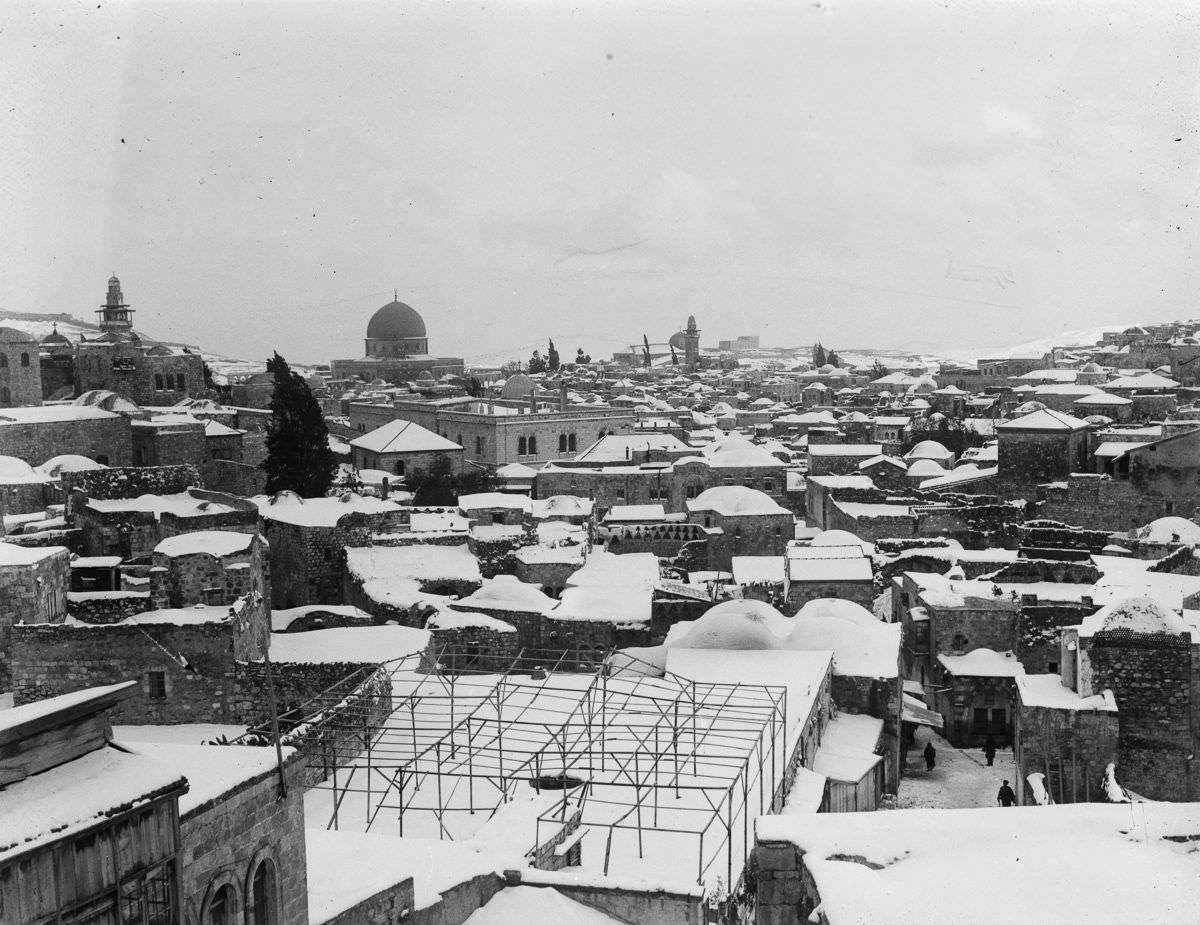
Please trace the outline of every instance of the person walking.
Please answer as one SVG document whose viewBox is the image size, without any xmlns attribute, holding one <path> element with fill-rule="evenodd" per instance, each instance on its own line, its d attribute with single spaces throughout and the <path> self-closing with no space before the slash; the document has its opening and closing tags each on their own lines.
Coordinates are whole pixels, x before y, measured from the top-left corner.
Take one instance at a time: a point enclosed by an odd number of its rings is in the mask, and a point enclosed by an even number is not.
<svg viewBox="0 0 1200 925">
<path fill-rule="evenodd" d="M 928 741 L 923 751 L 923 755 L 926 763 L 927 772 L 931 772 L 935 766 L 936 749 L 934 747 L 932 741 Z"/>
<path fill-rule="evenodd" d="M 987 766 L 993 766 L 995 756 L 997 751 L 997 747 L 994 738 L 989 734 L 986 739 L 983 749 L 987 762 Z"/>
<path fill-rule="evenodd" d="M 997 794 L 997 803 L 1003 807 L 1008 807 L 1016 805 L 1017 801 L 1016 794 L 1009 785 L 1009 780 L 1003 780 L 1002 785 Z"/>
</svg>

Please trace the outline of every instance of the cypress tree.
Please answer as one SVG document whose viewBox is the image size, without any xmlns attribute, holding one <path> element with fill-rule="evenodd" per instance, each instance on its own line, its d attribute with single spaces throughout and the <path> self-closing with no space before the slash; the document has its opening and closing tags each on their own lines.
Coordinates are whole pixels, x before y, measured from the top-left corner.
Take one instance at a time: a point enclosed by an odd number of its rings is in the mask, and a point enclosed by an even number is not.
<svg viewBox="0 0 1200 925">
<path fill-rule="evenodd" d="M 267 474 L 266 492 L 270 494 L 289 489 L 302 497 L 323 497 L 333 481 L 338 462 L 329 446 L 327 429 L 320 407 L 306 383 L 277 352 L 267 362 L 267 371 L 274 375 L 274 389 L 270 405 L 272 416 L 268 424 L 266 441 L 267 457 L 260 466 Z"/>
</svg>

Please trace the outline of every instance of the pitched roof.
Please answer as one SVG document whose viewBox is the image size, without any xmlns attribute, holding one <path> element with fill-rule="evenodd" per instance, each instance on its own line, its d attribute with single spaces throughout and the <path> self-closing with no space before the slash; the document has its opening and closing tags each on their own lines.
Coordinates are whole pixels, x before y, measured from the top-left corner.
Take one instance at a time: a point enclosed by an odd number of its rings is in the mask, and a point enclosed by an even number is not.
<svg viewBox="0 0 1200 925">
<path fill-rule="evenodd" d="M 460 445 L 443 437 L 413 422 L 404 420 L 394 420 L 362 436 L 350 441 L 350 445 L 367 451 L 379 453 L 431 452 L 463 449 Z"/>
</svg>

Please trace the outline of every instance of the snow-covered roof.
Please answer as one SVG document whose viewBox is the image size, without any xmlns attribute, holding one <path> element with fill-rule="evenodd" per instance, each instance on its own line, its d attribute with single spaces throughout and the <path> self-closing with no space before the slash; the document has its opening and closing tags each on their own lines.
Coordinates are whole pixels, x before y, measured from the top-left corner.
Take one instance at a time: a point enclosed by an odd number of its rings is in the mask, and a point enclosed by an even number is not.
<svg viewBox="0 0 1200 925">
<path fill-rule="evenodd" d="M 715 486 L 704 491 L 697 497 L 686 502 L 689 511 L 712 511 L 723 516 L 737 516 L 786 515 L 790 513 L 764 492 L 741 485 Z"/>
<path fill-rule="evenodd" d="M 458 509 L 463 511 L 495 509 L 518 510 L 528 513 L 531 509 L 531 502 L 529 497 L 524 495 L 495 492 L 481 493 L 462 495 L 458 499 Z"/>
<path fill-rule="evenodd" d="M 453 609 L 480 610 L 499 610 L 530 613 L 546 613 L 553 607 L 555 602 L 541 591 L 537 586 L 523 582 L 511 575 L 499 575 L 490 579 L 484 579 L 480 588 L 470 595 L 452 603 Z"/>
<path fill-rule="evenodd" d="M 660 503 L 652 504 L 624 505 L 614 505 L 603 518 L 606 523 L 612 522 L 661 521 L 666 518 L 666 512 L 664 506 Z"/>
<path fill-rule="evenodd" d="M 736 583 L 741 585 L 761 583 L 783 583 L 785 576 L 785 559 L 781 556 L 734 556 L 731 560 L 731 569 Z"/>
<path fill-rule="evenodd" d="M 857 783 L 883 759 L 874 752 L 883 733 L 883 720 L 871 716 L 852 714 L 839 714 L 831 719 L 823 732 L 812 766 L 815 772 L 833 780 Z"/>
<path fill-rule="evenodd" d="M 892 678 L 898 676 L 901 629 L 900 624 L 884 624 L 860 605 L 845 600 L 825 598 L 808 601 L 797 614 L 788 639 L 789 647 L 813 650 L 828 650 L 834 653 L 834 671 L 837 675 L 876 678 Z"/>
<path fill-rule="evenodd" d="M 555 495 L 543 500 L 533 500 L 532 505 L 532 512 L 534 517 L 538 519 L 553 517 L 588 517 L 593 512 L 594 502 L 589 499 L 573 495 Z"/>
<path fill-rule="evenodd" d="M 349 493 L 337 497 L 301 498 L 291 492 L 282 492 L 274 496 L 257 496 L 251 499 L 258 507 L 260 514 L 264 519 L 308 527 L 334 527 L 341 517 L 351 513 L 374 515 L 393 513 L 401 510 L 399 505 L 390 501 Z"/>
<path fill-rule="evenodd" d="M 938 654 L 938 662 L 950 673 L 959 677 L 969 676 L 974 677 L 1014 677 L 1025 672 L 1024 668 L 1012 652 L 1000 652 L 982 646 L 962 655 Z"/>
<path fill-rule="evenodd" d="M 444 630 L 470 628 L 482 628 L 497 632 L 516 632 L 516 628 L 511 624 L 491 616 L 482 613 L 463 610 L 441 610 L 429 617 L 426 623 L 426 630 Z"/>
<path fill-rule="evenodd" d="M 1190 628 L 1180 615 L 1158 600 L 1143 596 L 1126 597 L 1104 607 L 1084 619 L 1080 626 L 1080 636 L 1090 636 L 1100 632 L 1122 631 L 1139 634 L 1179 634 L 1190 633 Z"/>
<path fill-rule="evenodd" d="M 1012 922 L 1062 923 L 1143 921 L 1185 922 L 1200 903 L 1200 885 L 1194 853 L 1181 846 L 1200 833 L 1200 804 L 1138 803 L 1134 838 L 1129 806 L 1087 803 L 1001 812 L 994 808 L 938 810 L 916 809 L 890 813 L 854 813 L 760 816 L 754 824 L 758 840 L 796 845 L 821 897 L 821 918 L 831 925 L 945 923 L 970 921 L 971 925 L 1005 925 Z M 984 900 L 998 883 L 1020 884 L 995 901 Z M 953 872 L 954 889 L 945 889 L 947 872 Z"/>
<path fill-rule="evenodd" d="M 1026 430 L 1067 432 L 1085 429 L 1089 426 L 1083 421 L 1070 415 L 1048 409 L 1042 409 L 1002 423 L 997 425 L 997 430 L 1010 431 L 1022 431 Z"/>
<path fill-rule="evenodd" d="M 0 791 L 0 863 L 48 842 L 64 839 L 102 821 L 111 814 L 135 807 L 176 786 L 184 787 L 184 774 L 111 747 L 103 747 L 53 768 L 9 784 Z M 15 710 L 0 711 L 0 717 Z"/>
<path fill-rule="evenodd" d="M 245 551 L 251 544 L 254 538 L 251 534 L 222 531 L 196 531 L 166 538 L 155 547 L 154 552 L 170 557 L 204 553 L 218 558 Z"/>
<path fill-rule="evenodd" d="M 95 407 L 67 404 L 65 405 L 46 405 L 19 407 L 0 408 L 0 426 L 11 424 L 33 424 L 104 420 L 120 418 L 118 414 Z"/>
<path fill-rule="evenodd" d="M 1022 705 L 1033 707 L 1042 707 L 1062 710 L 1083 711 L 1117 712 L 1117 705 L 1111 691 L 1106 689 L 1102 693 L 1082 698 L 1078 693 L 1064 685 L 1059 674 L 1017 674 L 1015 678 L 1015 684 L 1020 696 Z"/>
<path fill-rule="evenodd" d="M 306 632 L 272 633 L 270 646 L 271 660 L 275 663 L 319 663 L 377 664 L 424 650 L 429 640 L 429 631 L 404 626 L 387 625 L 321 629 Z"/>
<path fill-rule="evenodd" d="M 403 420 L 393 420 L 368 433 L 350 441 L 350 446 L 370 452 L 385 454 L 429 452 L 443 452 L 463 449 L 460 445 L 411 421 Z"/>
<path fill-rule="evenodd" d="M 21 566 L 30 565 L 54 556 L 66 553 L 65 547 L 56 546 L 40 547 L 26 547 L 0 540 L 0 567 L 9 566 Z"/>
<path fill-rule="evenodd" d="M 1183 517 L 1170 516 L 1157 519 L 1138 529 L 1135 534 L 1138 540 L 1144 543 L 1163 545 L 1173 544 L 1200 545 L 1200 525 Z"/>
</svg>

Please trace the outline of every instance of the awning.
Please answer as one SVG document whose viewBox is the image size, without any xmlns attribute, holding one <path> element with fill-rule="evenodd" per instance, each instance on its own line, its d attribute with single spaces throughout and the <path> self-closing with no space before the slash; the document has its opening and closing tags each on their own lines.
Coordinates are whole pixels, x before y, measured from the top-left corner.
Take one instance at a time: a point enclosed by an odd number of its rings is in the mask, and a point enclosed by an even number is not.
<svg viewBox="0 0 1200 925">
<path fill-rule="evenodd" d="M 943 719 L 941 715 L 927 707 L 911 695 L 904 694 L 902 704 L 902 721 L 937 729 L 943 728 Z"/>
</svg>

